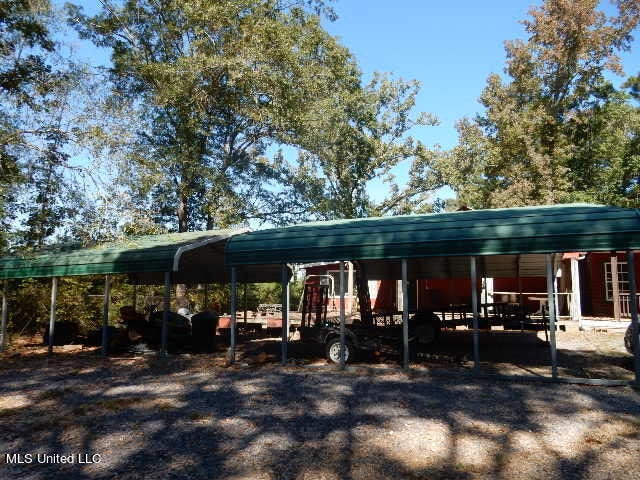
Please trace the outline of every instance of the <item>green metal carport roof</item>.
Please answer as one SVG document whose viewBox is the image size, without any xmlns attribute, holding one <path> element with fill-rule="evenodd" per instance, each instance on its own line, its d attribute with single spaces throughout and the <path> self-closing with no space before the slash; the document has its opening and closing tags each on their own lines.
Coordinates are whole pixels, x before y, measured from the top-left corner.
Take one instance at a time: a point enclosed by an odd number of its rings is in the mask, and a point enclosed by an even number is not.
<svg viewBox="0 0 640 480">
<path fill-rule="evenodd" d="M 46 253 L 28 256 L 0 258 L 0 279 L 47 277 L 57 277 L 77 275 L 128 273 L 133 283 L 152 284 L 163 284 L 164 272 L 172 272 L 172 281 L 177 282 L 193 283 L 198 282 L 228 282 L 228 271 L 224 263 L 224 247 L 229 238 L 247 231 L 247 229 L 229 229 L 142 236 L 112 242 L 89 248 L 52 250 Z M 279 281 L 281 277 L 281 269 L 277 266 L 270 267 L 247 269 L 238 277 L 243 281 Z"/>
<path fill-rule="evenodd" d="M 633 209 L 587 204 L 567 204 L 561 205 L 467 211 L 421 215 L 386 217 L 308 223 L 289 227 L 249 232 L 232 238 L 226 245 L 226 262 L 230 265 L 272 264 L 279 263 L 304 263 L 345 260 L 374 260 L 450 256 L 473 256 L 594 251 L 629 250 L 640 249 L 640 211 Z"/>
</svg>

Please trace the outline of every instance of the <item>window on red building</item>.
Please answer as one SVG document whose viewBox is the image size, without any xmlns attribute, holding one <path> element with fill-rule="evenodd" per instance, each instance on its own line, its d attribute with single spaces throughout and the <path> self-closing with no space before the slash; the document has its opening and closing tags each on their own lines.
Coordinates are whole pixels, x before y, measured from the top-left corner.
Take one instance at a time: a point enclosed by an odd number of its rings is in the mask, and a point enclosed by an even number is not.
<svg viewBox="0 0 640 480">
<path fill-rule="evenodd" d="M 629 289 L 629 284 L 627 264 L 628 263 L 617 261 L 618 275 L 618 287 L 620 293 L 628 293 Z M 606 301 L 613 301 L 612 275 L 611 272 L 611 262 L 604 262 L 605 279 Z"/>
</svg>

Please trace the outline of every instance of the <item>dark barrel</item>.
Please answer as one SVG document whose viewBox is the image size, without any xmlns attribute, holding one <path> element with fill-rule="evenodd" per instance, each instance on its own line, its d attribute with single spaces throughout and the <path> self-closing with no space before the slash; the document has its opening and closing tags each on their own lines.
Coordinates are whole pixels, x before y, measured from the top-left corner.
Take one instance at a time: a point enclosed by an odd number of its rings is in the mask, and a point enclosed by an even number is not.
<svg viewBox="0 0 640 480">
<path fill-rule="evenodd" d="M 195 352 L 211 352 L 215 350 L 216 336 L 216 330 L 218 323 L 219 315 L 212 311 L 204 311 L 191 316 L 192 334 L 192 347 Z"/>
</svg>

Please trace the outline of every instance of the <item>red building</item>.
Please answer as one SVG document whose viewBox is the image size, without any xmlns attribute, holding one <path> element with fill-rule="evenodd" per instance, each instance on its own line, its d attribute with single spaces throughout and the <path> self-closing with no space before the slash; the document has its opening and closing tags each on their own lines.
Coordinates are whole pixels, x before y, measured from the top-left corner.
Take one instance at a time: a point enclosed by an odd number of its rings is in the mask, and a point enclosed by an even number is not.
<svg viewBox="0 0 640 480">
<path fill-rule="evenodd" d="M 609 317 L 614 317 L 614 285 L 612 281 L 612 255 L 607 253 L 591 253 L 586 255 L 584 259 L 580 261 L 580 285 L 582 313 L 586 315 Z M 622 317 L 629 317 L 629 284 L 628 267 L 625 254 L 616 254 L 617 262 L 617 270 L 620 313 Z M 640 256 L 635 255 L 635 263 L 634 267 L 636 278 L 640 278 Z"/>
<path fill-rule="evenodd" d="M 559 315 L 570 315 L 575 318 L 587 316 L 614 318 L 616 314 L 614 298 L 618 296 L 619 317 L 629 317 L 629 291 L 628 268 L 625 254 L 616 254 L 617 288 L 612 281 L 612 255 L 608 253 L 569 253 L 562 256 L 557 265 L 556 287 L 558 294 Z M 479 281 L 480 302 L 521 302 L 532 312 L 539 311 L 541 303 L 546 302 L 546 277 L 540 276 L 498 277 Z M 452 305 L 467 305 L 471 303 L 471 283 L 469 278 L 433 279 L 423 279 L 409 282 L 409 310 L 439 310 Z M 402 309 L 401 288 L 399 282 L 394 280 L 368 281 L 373 312 L 392 312 Z M 339 286 L 339 263 L 307 266 L 307 275 L 324 275 L 332 279 L 329 308 L 338 308 Z M 347 312 L 357 304 L 354 293 L 354 270 L 349 262 L 347 266 L 346 303 Z M 571 280 L 579 280 L 579 308 L 572 304 L 575 295 Z M 640 256 L 636 256 L 635 263 L 636 278 L 640 278 Z"/>
</svg>

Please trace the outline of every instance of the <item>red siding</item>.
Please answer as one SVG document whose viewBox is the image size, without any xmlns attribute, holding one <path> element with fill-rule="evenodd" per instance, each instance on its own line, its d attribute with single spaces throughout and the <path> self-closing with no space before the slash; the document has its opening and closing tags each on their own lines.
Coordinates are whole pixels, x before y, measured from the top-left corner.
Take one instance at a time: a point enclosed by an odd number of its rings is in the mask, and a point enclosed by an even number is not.
<svg viewBox="0 0 640 480">
<path fill-rule="evenodd" d="M 379 280 L 377 295 L 371 298 L 372 308 L 374 312 L 382 313 L 391 312 L 395 312 L 397 309 L 397 281 L 393 280 Z"/>
<path fill-rule="evenodd" d="M 427 310 L 431 309 L 436 310 L 451 304 L 471 304 L 471 283 L 469 278 L 455 278 L 453 279 L 423 279 L 417 280 L 417 286 L 418 304 L 418 309 L 423 310 Z M 397 286 L 397 282 L 393 280 L 382 280 L 379 285 L 377 297 L 372 297 L 372 304 L 374 311 L 381 312 L 396 310 Z M 480 281 L 477 286 L 480 287 Z"/>
<path fill-rule="evenodd" d="M 340 266 L 339 262 L 334 264 L 330 264 L 310 267 L 306 267 L 306 275 L 326 275 L 330 272 L 339 271 Z M 337 283 L 334 287 L 336 296 L 328 296 L 328 310 L 332 311 L 333 310 L 338 311 L 340 307 L 339 304 L 339 286 Z M 355 308 L 356 300 L 355 296 L 351 296 L 345 291 L 345 311 L 350 312 Z M 345 267 L 345 281 L 348 281 L 348 272 Z M 354 274 L 355 276 L 355 269 Z"/>
<path fill-rule="evenodd" d="M 418 281 L 418 303 L 419 309 L 436 309 L 453 304 L 470 304 L 471 300 L 471 281 L 467 278 L 455 278 L 453 279 L 424 279 Z"/>
<path fill-rule="evenodd" d="M 581 293 L 583 314 L 606 317 L 613 317 L 613 306 L 611 301 L 607 301 L 604 280 L 604 263 L 610 260 L 610 253 L 589 253 L 584 260 L 580 260 Z M 453 279 L 422 279 L 417 281 L 418 305 L 420 309 L 437 309 L 450 304 L 471 304 L 471 290 L 470 279 L 463 278 Z M 372 305 L 375 311 L 395 310 L 396 296 L 396 281 L 381 281 L 378 298 L 372 297 Z M 546 277 L 522 277 L 522 292 L 546 292 Z M 493 291 L 519 292 L 518 278 L 494 278 Z M 334 270 L 338 268 L 338 264 L 312 268 L 307 273 L 324 273 L 328 270 Z M 525 295 L 525 303 L 533 312 L 539 308 L 539 302 L 527 300 L 527 296 L 533 295 Z M 636 255 L 635 262 L 636 279 L 640 280 L 640 255 Z M 507 298 L 500 298 L 496 295 L 494 301 L 518 301 L 517 295 Z M 569 262 L 564 262 L 563 267 L 563 275 L 570 277 Z M 618 261 L 626 261 L 626 254 L 618 254 Z M 337 300 L 335 305 L 331 304 L 331 298 L 329 308 L 337 307 Z"/>
<path fill-rule="evenodd" d="M 494 301 L 500 301 L 519 302 L 518 293 L 519 291 L 518 278 L 494 278 L 493 288 L 494 292 L 514 292 L 514 294 L 508 296 L 504 295 L 502 299 L 500 294 L 494 294 Z M 521 277 L 522 292 L 531 293 L 545 294 L 547 290 L 546 281 L 546 277 Z M 529 300 L 528 297 L 541 295 L 524 295 L 524 305 L 532 312 L 539 310 L 540 305 L 539 301 Z"/>
<path fill-rule="evenodd" d="M 587 262 L 588 278 L 581 280 L 585 287 L 584 291 L 589 297 L 590 301 L 588 305 L 586 313 L 596 316 L 613 317 L 613 302 L 606 300 L 605 277 L 605 269 L 604 264 L 610 261 L 611 255 L 608 253 L 589 253 L 584 261 Z M 635 255 L 635 265 L 636 279 L 640 278 L 640 255 Z M 626 262 L 626 254 L 617 254 L 618 261 Z"/>
</svg>

